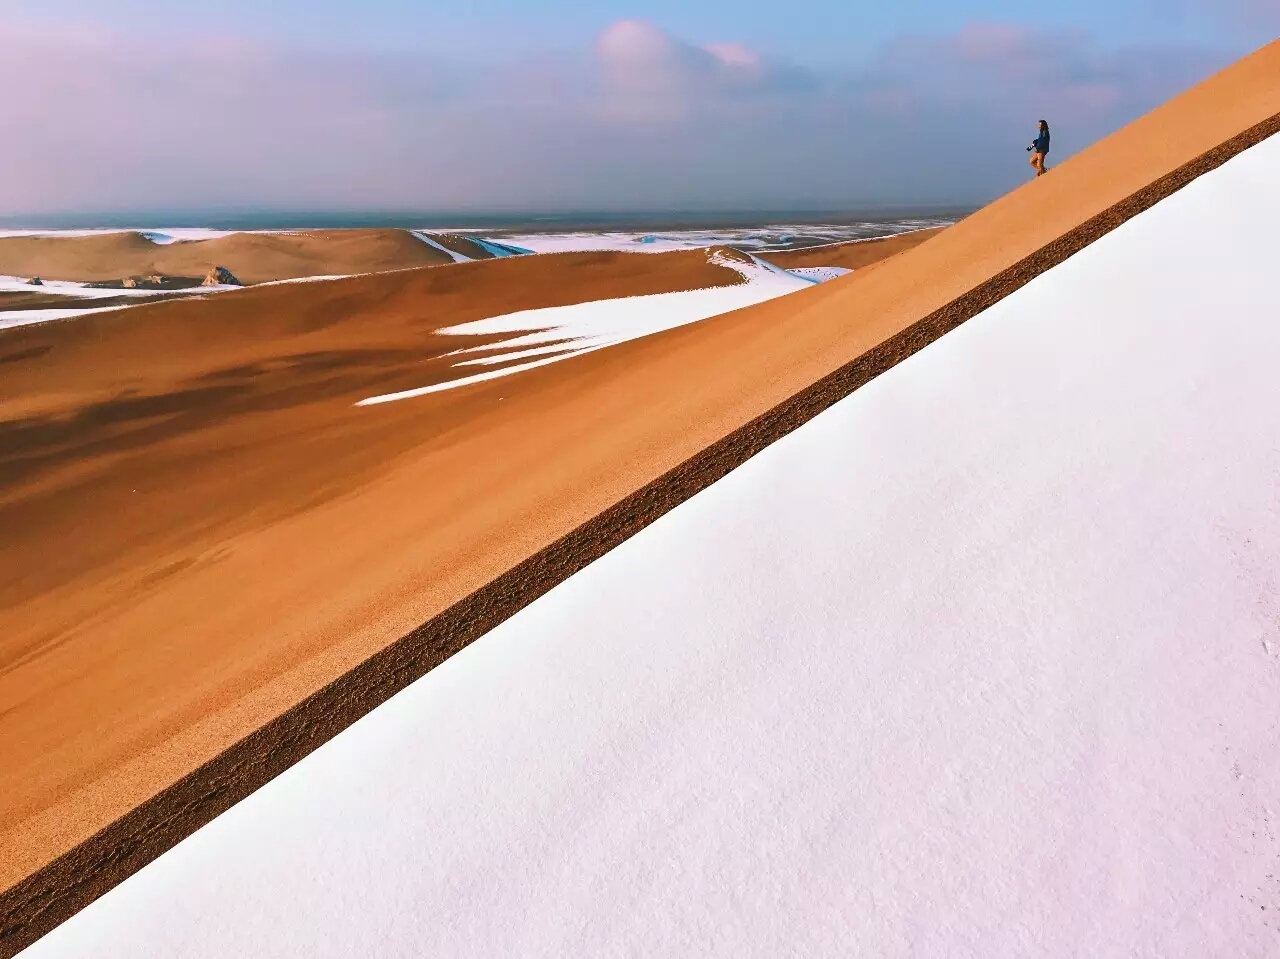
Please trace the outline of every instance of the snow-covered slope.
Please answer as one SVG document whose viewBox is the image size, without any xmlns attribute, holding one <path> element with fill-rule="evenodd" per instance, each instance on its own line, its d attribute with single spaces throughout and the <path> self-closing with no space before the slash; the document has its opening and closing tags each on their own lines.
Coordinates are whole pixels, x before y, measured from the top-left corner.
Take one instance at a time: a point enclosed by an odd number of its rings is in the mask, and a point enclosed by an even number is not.
<svg viewBox="0 0 1280 959">
<path fill-rule="evenodd" d="M 1280 484 L 1280 288 L 1273 282 L 1274 224 L 1280 216 L 1280 141 L 1268 141 L 1211 173 L 855 393 L 543 597 L 63 925 L 29 951 L 31 958 L 73 956 L 995 956 L 1256 957 L 1280 955 Z"/>
</svg>

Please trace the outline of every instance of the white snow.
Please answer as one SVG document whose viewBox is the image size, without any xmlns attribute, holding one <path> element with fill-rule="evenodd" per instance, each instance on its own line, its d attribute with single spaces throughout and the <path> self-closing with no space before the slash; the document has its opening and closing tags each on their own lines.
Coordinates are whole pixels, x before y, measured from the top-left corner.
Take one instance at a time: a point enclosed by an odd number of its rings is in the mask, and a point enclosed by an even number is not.
<svg viewBox="0 0 1280 959">
<path fill-rule="evenodd" d="M 59 309 L 55 308 L 22 310 L 0 311 L 0 330 L 42 323 L 75 318 L 91 314 L 111 311 L 127 308 L 121 305 L 103 307 Z"/>
<path fill-rule="evenodd" d="M 115 289 L 94 287 L 87 284 L 71 281 L 44 280 L 41 285 L 32 286 L 27 278 L 0 275 L 0 292 L 15 292 L 64 297 L 70 303 L 123 297 L 138 298 L 141 303 L 148 297 L 159 295 L 174 296 L 176 291 L 144 288 L 125 288 Z M 123 305 L 100 307 L 86 305 L 63 308 L 42 308 L 15 310 L 0 310 L 0 329 L 4 329 L 72 318 L 111 310 L 128 308 Z M 222 285 L 193 289 L 189 295 L 198 295 L 240 288 Z"/>
<path fill-rule="evenodd" d="M 838 266 L 817 267 L 806 267 L 791 269 L 784 269 L 767 260 L 752 254 L 748 254 L 756 265 L 771 272 L 785 276 L 798 278 L 810 284 L 817 284 L 830 281 L 853 271 Z"/>
<path fill-rule="evenodd" d="M 440 243 L 432 237 L 429 233 L 422 231 L 411 230 L 410 233 L 415 237 L 427 244 L 451 257 L 452 261 L 456 263 L 461 262 L 471 262 L 472 258 L 456 252 Z"/>
<path fill-rule="evenodd" d="M 173 299 L 186 299 L 218 293 L 226 293 L 252 288 L 238 285 L 214 284 L 175 290 L 138 288 L 104 289 L 70 281 L 46 281 L 41 286 L 31 286 L 24 278 L 0 277 L 0 292 L 48 293 L 65 296 L 69 299 L 91 300 L 112 297 L 136 297 L 161 296 Z M 144 303 L 118 304 L 106 307 L 54 308 L 38 308 L 22 310 L 0 311 L 0 329 L 74 318 L 95 313 L 124 309 Z M 267 281 L 252 285 L 257 287 L 338 280 L 361 274 L 344 275 L 319 275 Z"/>
<path fill-rule="evenodd" d="M 186 299 L 246 289 L 240 286 L 220 284 L 196 287 L 185 290 L 129 289 L 102 289 L 66 283 L 54 288 L 52 281 L 47 285 L 35 287 L 24 285 L 20 289 L 25 292 L 62 294 L 69 302 L 97 300 L 115 296 L 140 298 L 139 302 L 101 307 L 36 308 L 20 310 L 0 311 L 0 329 L 10 328 L 75 318 L 87 315 L 144 305 L 146 296 L 164 295 L 173 299 Z M 259 284 L 263 286 L 276 284 L 342 278 L 338 277 L 309 277 L 298 280 L 285 280 Z M 0 284 L 0 292 L 6 288 Z"/>
<path fill-rule="evenodd" d="M 28 957 L 625 956 L 1263 957 L 1280 955 L 1280 661 L 1280 321 L 1272 226 L 1280 215 L 1280 139 L 1269 140 L 1192 184 L 844 400 L 534 603 L 70 920 L 29 951 Z"/>
<path fill-rule="evenodd" d="M 35 294 L 58 295 L 84 299 L 105 298 L 125 296 L 143 297 L 174 292 L 150 288 L 102 288 L 75 281 L 43 280 L 40 285 L 32 285 L 29 278 L 10 276 L 0 276 L 0 292 L 18 292 Z"/>
<path fill-rule="evenodd" d="M 287 233 L 293 231 L 234 231 L 205 228 L 165 228 L 161 229 L 145 229 L 137 231 L 158 245 L 166 245 L 177 242 L 201 241 L 221 238 L 240 232 L 269 233 Z"/>
<path fill-rule="evenodd" d="M 758 252 L 789 247 L 796 240 L 802 238 L 807 248 L 816 240 L 822 246 L 875 238 L 950 224 L 953 220 L 941 217 L 887 221 L 869 221 L 839 224 L 817 223 L 772 224 L 758 227 L 710 229 L 681 229 L 650 232 L 622 231 L 593 231 L 493 234 L 487 235 L 487 239 L 542 253 L 605 251 L 664 252 L 725 246 Z"/>
<path fill-rule="evenodd" d="M 454 368 L 489 366 L 532 357 L 540 358 L 419 388 L 366 398 L 355 405 L 370 406 L 455 389 L 533 369 L 667 329 L 699 321 L 804 288 L 814 281 L 798 278 L 758 261 L 750 264 L 712 254 L 711 260 L 741 273 L 747 282 L 735 286 L 594 301 L 567 306 L 522 311 L 441 329 L 445 335 L 517 334 L 493 345 L 457 351 L 454 356 L 480 355 L 457 361 Z"/>
<path fill-rule="evenodd" d="M 323 282 L 345 279 L 354 277 L 372 275 L 367 273 L 356 273 L 354 274 L 334 274 L 284 278 L 275 280 L 263 281 L 252 285 L 252 288 L 277 285 L 288 285 L 304 283 Z M 203 289 L 215 291 L 226 291 L 241 290 L 251 288 L 243 286 L 217 284 Z"/>
<path fill-rule="evenodd" d="M 925 220 L 905 221 L 897 225 L 901 228 L 888 232 L 878 232 L 873 235 L 861 235 L 848 239 L 839 239 L 829 242 L 814 244 L 807 244 L 802 248 L 807 251 L 846 245 L 852 243 L 867 243 L 951 225 L 956 221 L 951 219 L 943 218 L 932 218 Z M 777 248 L 775 252 L 782 249 L 794 249 L 794 247 Z M 770 252 L 769 247 L 757 252 Z"/>
</svg>

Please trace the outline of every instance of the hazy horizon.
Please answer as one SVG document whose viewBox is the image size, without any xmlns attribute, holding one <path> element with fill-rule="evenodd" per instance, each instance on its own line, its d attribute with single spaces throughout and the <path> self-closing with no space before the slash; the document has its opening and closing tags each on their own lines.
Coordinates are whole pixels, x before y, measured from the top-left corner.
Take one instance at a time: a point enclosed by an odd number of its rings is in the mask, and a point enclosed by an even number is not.
<svg viewBox="0 0 1280 959">
<path fill-rule="evenodd" d="M 440 218 L 710 214 L 744 211 L 868 211 L 978 207 L 1027 177 L 1025 148 L 1041 116 L 1053 125 L 1052 163 L 1061 161 L 1273 38 L 1280 25 L 1280 0 L 1077 0 L 1028 6 L 1008 0 L 976 0 L 961 7 L 938 0 L 908 0 L 889 8 L 815 0 L 800 15 L 748 0 L 711 0 L 694 8 L 664 0 L 637 8 L 608 0 L 506 0 L 436 9 L 394 0 L 365 3 L 223 0 L 193 8 L 140 0 L 47 0 L 39 5 L 0 0 L 0 78 L 14 94 L 0 104 L 0 120 L 14 132 L 0 161 L 0 220 L 152 219 L 157 213 L 204 220 L 295 215 Z"/>
<path fill-rule="evenodd" d="M 822 223 L 835 225 L 878 222 L 909 218 L 960 218 L 974 211 L 974 207 L 888 206 L 856 210 L 812 209 L 775 210 L 757 209 L 596 211 L 587 210 L 474 212 L 443 213 L 422 211 L 336 210 L 136 211 L 0 216 L 0 230 L 78 230 L 179 229 L 202 228 L 234 230 L 396 228 L 408 229 L 527 230 L 568 230 L 576 228 L 650 229 L 681 229 Z"/>
</svg>

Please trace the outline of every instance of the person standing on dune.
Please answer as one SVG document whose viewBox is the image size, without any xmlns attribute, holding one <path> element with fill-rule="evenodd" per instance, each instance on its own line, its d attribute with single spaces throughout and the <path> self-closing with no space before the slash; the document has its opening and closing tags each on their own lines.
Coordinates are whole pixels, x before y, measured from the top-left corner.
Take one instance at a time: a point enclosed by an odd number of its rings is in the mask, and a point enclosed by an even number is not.
<svg viewBox="0 0 1280 959">
<path fill-rule="evenodd" d="M 1038 135 L 1027 149 L 1032 153 L 1030 161 L 1031 166 L 1035 168 L 1037 177 L 1044 175 L 1047 171 L 1045 164 L 1045 159 L 1049 150 L 1050 142 L 1050 134 L 1049 127 L 1046 121 L 1042 119 L 1039 123 Z"/>
</svg>

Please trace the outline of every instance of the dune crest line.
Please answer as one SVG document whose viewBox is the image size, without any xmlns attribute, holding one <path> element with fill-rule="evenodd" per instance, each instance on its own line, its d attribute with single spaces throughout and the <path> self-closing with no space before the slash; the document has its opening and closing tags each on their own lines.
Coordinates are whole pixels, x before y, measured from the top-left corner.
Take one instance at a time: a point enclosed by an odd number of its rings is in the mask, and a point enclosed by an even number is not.
<svg viewBox="0 0 1280 959">
<path fill-rule="evenodd" d="M 1142 188 L 916 322 L 686 460 L 377 653 L 0 895 L 0 958 L 17 953 L 417 679 L 582 568 L 858 388 L 1189 183 L 1280 130 L 1280 114 L 1275 114 Z"/>
</svg>

